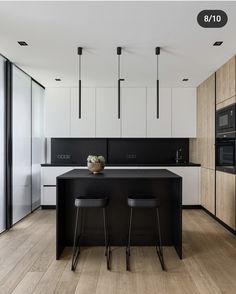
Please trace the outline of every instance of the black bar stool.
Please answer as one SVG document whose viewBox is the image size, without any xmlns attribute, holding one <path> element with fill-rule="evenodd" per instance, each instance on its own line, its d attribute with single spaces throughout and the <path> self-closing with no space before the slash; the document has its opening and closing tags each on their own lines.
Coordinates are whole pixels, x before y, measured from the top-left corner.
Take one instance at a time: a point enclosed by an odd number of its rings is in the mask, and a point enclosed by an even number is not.
<svg viewBox="0 0 236 294">
<path fill-rule="evenodd" d="M 130 271 L 130 252 L 131 232 L 132 224 L 133 212 L 133 208 L 155 208 L 156 210 L 156 218 L 157 232 L 158 240 L 156 246 L 156 251 L 160 261 L 162 268 L 162 270 L 166 270 L 166 268 L 164 262 L 163 250 L 162 246 L 161 235 L 160 221 L 159 214 L 159 201 L 158 199 L 151 196 L 129 196 L 127 200 L 128 204 L 130 208 L 129 227 L 128 232 L 128 243 L 126 249 L 126 270 Z"/>
<path fill-rule="evenodd" d="M 86 196 L 82 197 L 78 197 L 75 199 L 76 215 L 75 227 L 74 236 L 73 252 L 72 259 L 72 263 L 71 270 L 74 271 L 76 267 L 78 261 L 78 257 L 80 253 L 80 250 L 79 241 L 81 237 L 83 228 L 83 209 L 90 208 L 102 208 L 103 210 L 104 235 L 105 241 L 105 254 L 107 261 L 107 269 L 110 270 L 110 256 L 111 252 L 109 244 L 108 226 L 107 221 L 107 208 L 109 200 L 108 197 L 103 197 Z M 79 219 L 79 214 L 80 216 L 80 228 L 79 233 L 78 235 Z"/>
</svg>

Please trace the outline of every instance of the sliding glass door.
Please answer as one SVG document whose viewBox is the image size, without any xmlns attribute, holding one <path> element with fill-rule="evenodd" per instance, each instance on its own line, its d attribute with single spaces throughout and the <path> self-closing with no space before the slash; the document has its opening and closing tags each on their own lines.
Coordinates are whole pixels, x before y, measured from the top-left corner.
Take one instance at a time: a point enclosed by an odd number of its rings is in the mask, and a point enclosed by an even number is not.
<svg viewBox="0 0 236 294">
<path fill-rule="evenodd" d="M 6 203 L 5 182 L 6 179 L 5 176 L 5 150 L 6 146 L 5 139 L 5 90 L 5 64 L 6 60 L 2 57 L 0 55 L 0 233 L 5 230 L 6 226 Z"/>
<path fill-rule="evenodd" d="M 12 72 L 12 222 L 14 224 L 25 216 L 31 212 L 31 183 L 32 179 L 31 174 L 31 78 L 18 68 L 13 65 Z"/>
</svg>

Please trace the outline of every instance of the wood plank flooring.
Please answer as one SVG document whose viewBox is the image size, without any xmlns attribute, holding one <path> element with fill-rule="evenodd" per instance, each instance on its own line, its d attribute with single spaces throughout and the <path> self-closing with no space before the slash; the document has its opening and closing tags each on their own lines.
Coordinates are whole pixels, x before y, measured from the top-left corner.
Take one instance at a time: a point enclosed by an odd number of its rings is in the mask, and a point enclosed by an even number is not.
<svg viewBox="0 0 236 294">
<path fill-rule="evenodd" d="M 9 231 L 0 235 L 0 294 L 50 294 L 54 293 L 63 294 L 75 293 L 80 294 L 149 294 L 159 293 L 164 294 L 216 294 L 223 293 L 236 294 L 236 237 L 230 233 L 209 216 L 203 210 L 183 210 L 183 244 L 184 260 L 179 260 L 174 249 L 166 246 L 164 250 L 167 272 L 162 271 L 154 248 L 148 247 L 136 247 L 131 250 L 131 263 L 132 273 L 126 272 L 125 267 L 125 248 L 112 248 L 112 272 L 107 271 L 103 247 L 83 248 L 76 272 L 71 272 L 70 267 L 71 248 L 66 249 L 61 260 L 55 261 L 55 210 L 38 210 L 20 222 Z"/>
</svg>

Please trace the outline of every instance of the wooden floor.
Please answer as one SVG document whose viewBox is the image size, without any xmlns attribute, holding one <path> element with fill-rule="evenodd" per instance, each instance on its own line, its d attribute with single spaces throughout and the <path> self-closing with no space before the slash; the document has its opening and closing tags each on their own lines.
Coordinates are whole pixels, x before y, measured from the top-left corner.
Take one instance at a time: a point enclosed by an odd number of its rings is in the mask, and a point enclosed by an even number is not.
<svg viewBox="0 0 236 294">
<path fill-rule="evenodd" d="M 183 210 L 183 217 L 184 224 L 183 239 L 184 260 L 179 260 L 174 249 L 166 246 L 164 252 L 168 272 L 162 271 L 154 248 L 133 248 L 131 254 L 131 261 L 132 273 L 127 273 L 125 269 L 125 248 L 113 248 L 112 271 L 107 272 L 104 254 L 104 248 L 100 247 L 88 248 L 83 248 L 76 272 L 71 272 L 70 267 L 71 248 L 66 249 L 63 257 L 60 261 L 55 261 L 55 211 L 45 210 L 38 210 L 18 224 L 8 232 L 0 235 L 0 294 L 10 293 L 19 294 L 38 293 L 47 294 L 55 293 L 104 294 L 116 293 L 125 294 L 151 294 L 155 293 L 186 294 L 208 293 L 212 294 L 225 293 L 236 294 L 236 237 L 231 234 L 204 212 L 200 210 Z"/>
</svg>

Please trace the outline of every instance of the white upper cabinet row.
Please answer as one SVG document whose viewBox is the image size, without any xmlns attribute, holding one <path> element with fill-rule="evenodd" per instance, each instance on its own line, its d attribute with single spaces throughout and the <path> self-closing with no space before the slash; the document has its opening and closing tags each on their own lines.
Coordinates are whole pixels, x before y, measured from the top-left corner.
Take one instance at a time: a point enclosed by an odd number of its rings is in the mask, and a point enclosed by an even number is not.
<svg viewBox="0 0 236 294">
<path fill-rule="evenodd" d="M 121 118 L 118 120 L 118 97 L 117 88 L 82 88 L 81 113 L 81 120 L 79 117 L 78 88 L 50 88 L 46 90 L 46 114 L 45 133 L 46 137 L 146 137 L 184 137 L 188 138 L 192 137 L 196 137 L 196 88 L 160 88 L 159 115 L 159 119 L 156 118 L 157 105 L 155 88 L 122 88 L 121 95 Z"/>
</svg>

